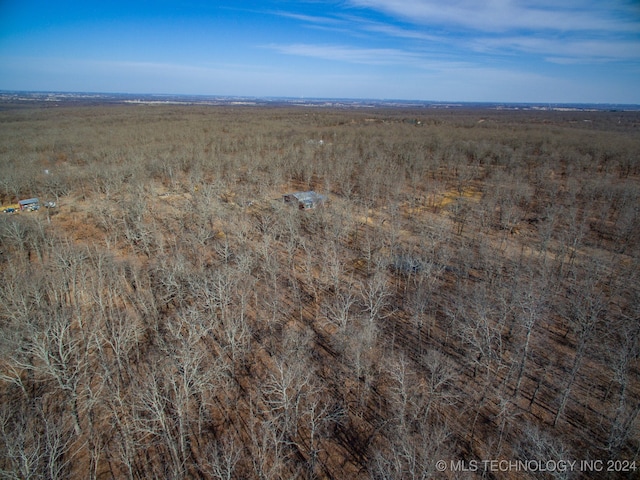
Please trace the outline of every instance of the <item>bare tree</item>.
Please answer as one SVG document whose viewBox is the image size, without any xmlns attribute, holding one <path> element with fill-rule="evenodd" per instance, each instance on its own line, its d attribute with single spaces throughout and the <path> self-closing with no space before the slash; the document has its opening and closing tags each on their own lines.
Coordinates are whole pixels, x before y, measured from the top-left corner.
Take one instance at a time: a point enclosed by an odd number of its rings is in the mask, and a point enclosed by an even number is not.
<svg viewBox="0 0 640 480">
<path fill-rule="evenodd" d="M 516 447 L 516 453 L 518 458 L 526 461 L 537 461 L 542 463 L 552 461 L 559 461 L 571 458 L 571 454 L 568 448 L 563 444 L 562 440 L 559 436 L 549 434 L 533 425 L 524 425 L 523 432 L 519 443 Z M 551 473 L 553 478 L 562 479 L 567 479 L 572 477 L 572 472 L 568 469 L 565 471 L 559 469 Z"/>
<path fill-rule="evenodd" d="M 514 396 L 518 396 L 528 357 L 531 343 L 531 338 L 535 325 L 545 313 L 547 302 L 545 288 L 543 284 L 539 284 L 531 279 L 532 273 L 529 273 L 528 278 L 526 274 L 523 280 L 525 284 L 522 286 L 524 290 L 517 301 L 521 314 L 519 322 L 524 331 L 524 338 L 514 393 Z"/>
<path fill-rule="evenodd" d="M 75 455 L 80 451 L 75 444 L 73 434 L 66 429 L 63 422 L 63 418 L 47 417 L 43 419 L 44 427 L 44 445 L 47 453 L 46 458 L 46 477 L 53 479 L 62 479 L 69 478 L 70 471 Z"/>
<path fill-rule="evenodd" d="M 4 452 L 4 457 L 0 462 L 0 474 L 3 478 L 12 479 L 33 479 L 45 477 L 45 469 L 46 453 L 44 443 L 33 424 L 33 420 L 41 418 L 37 415 L 28 415 L 33 412 L 24 411 L 26 404 L 22 404 L 22 408 L 18 410 L 17 405 L 11 406 L 4 402 L 0 407 L 0 450 Z"/>
<path fill-rule="evenodd" d="M 237 467 L 242 457 L 243 452 L 241 447 L 238 443 L 234 436 L 229 436 L 220 441 L 211 443 L 207 448 L 206 459 L 203 466 L 206 473 L 213 478 L 220 480 L 232 480 L 237 477 L 236 472 Z"/>
<path fill-rule="evenodd" d="M 607 308 L 607 302 L 599 285 L 599 273 L 596 265 L 596 271 L 587 272 L 585 280 L 579 288 L 575 288 L 567 300 L 568 305 L 564 315 L 570 326 L 576 338 L 576 346 L 573 360 L 565 387 L 560 400 L 553 424 L 555 425 L 563 414 L 570 394 L 583 360 L 588 350 L 588 346 L 596 333 L 599 324 Z"/>
<path fill-rule="evenodd" d="M 149 439 L 153 439 L 158 446 L 166 474 L 170 478 L 185 478 L 188 469 L 185 445 L 185 440 L 177 424 L 182 420 L 175 418 L 172 414 L 173 399 L 171 398 L 173 385 L 167 385 L 162 379 L 172 376 L 172 372 L 165 372 L 156 367 L 153 371 L 149 372 L 145 382 L 139 385 L 138 397 L 136 407 L 135 421 L 138 434 Z M 185 414 L 183 410 L 178 415 Z M 165 452 L 169 454 L 167 459 Z"/>
<path fill-rule="evenodd" d="M 120 303 L 112 290 L 108 288 L 94 295 L 95 301 L 101 320 L 99 327 L 93 332 L 94 344 L 101 359 L 100 363 L 103 368 L 107 369 L 110 375 L 115 373 L 121 382 L 125 383 L 132 372 L 130 367 L 131 355 L 142 340 L 144 330 L 138 319 L 128 313 L 125 305 Z M 114 362 L 116 372 L 112 372 L 109 366 Z"/>
<path fill-rule="evenodd" d="M 329 428 L 331 424 L 335 423 L 337 419 L 331 414 L 330 407 L 325 397 L 326 392 L 319 390 L 311 392 L 305 402 L 304 410 L 300 422 L 302 426 L 301 433 L 303 436 L 299 446 L 305 450 L 307 454 L 307 468 L 309 477 L 314 478 L 321 476 L 320 467 L 322 461 L 320 457 L 322 452 L 321 447 L 321 442 Z"/>
<path fill-rule="evenodd" d="M 387 283 L 386 273 L 381 269 L 376 269 L 375 273 L 371 277 L 360 284 L 360 294 L 363 301 L 367 317 L 368 323 L 375 323 L 381 316 L 387 304 L 390 294 Z"/>
<path fill-rule="evenodd" d="M 287 471 L 287 461 L 290 449 L 284 436 L 284 432 L 276 425 L 269 421 L 262 420 L 259 415 L 255 412 L 253 404 L 250 409 L 248 419 L 248 430 L 251 453 L 249 457 L 255 478 L 262 480 L 266 480 L 274 478 L 295 478 L 295 471 L 293 475 Z"/>
<path fill-rule="evenodd" d="M 368 320 L 368 318 L 361 315 L 356 315 L 343 335 L 343 339 L 340 343 L 344 346 L 344 355 L 351 372 L 358 385 L 358 395 L 361 403 L 366 403 L 366 401 L 373 375 L 378 353 L 375 349 L 377 342 L 379 330 L 375 323 Z"/>
<path fill-rule="evenodd" d="M 113 450 L 114 462 L 119 467 L 120 475 L 130 479 L 138 478 L 141 470 L 138 466 L 138 460 L 150 447 L 146 429 L 138 429 L 140 420 L 134 412 L 137 402 L 132 396 L 138 392 L 128 392 L 123 385 L 116 383 L 112 388 L 111 395 L 105 395 L 104 399 L 105 409 L 105 417 L 112 427 L 108 440 L 109 448 Z M 110 376 L 107 372 L 105 376 Z M 104 384 L 108 382 L 103 380 Z"/>
<path fill-rule="evenodd" d="M 385 449 L 379 448 L 374 450 L 369 467 L 372 477 L 376 479 L 388 479 L 405 478 L 413 480 L 425 480 L 433 478 L 439 475 L 436 465 L 437 460 L 451 457 L 449 446 L 451 432 L 447 426 L 441 423 L 428 423 L 424 422 L 418 427 L 417 432 L 405 431 L 398 435 L 392 443 Z"/>
<path fill-rule="evenodd" d="M 431 350 L 422 357 L 422 364 L 426 371 L 426 378 L 425 385 L 428 398 L 423 408 L 424 418 L 428 419 L 436 413 L 432 410 L 440 411 L 441 407 L 446 407 L 453 404 L 457 401 L 457 394 L 452 388 L 455 383 L 456 377 L 455 370 L 451 362 L 447 357 L 436 350 Z"/>
<path fill-rule="evenodd" d="M 14 479 L 32 479 L 41 478 L 60 479 L 69 478 L 71 473 L 74 459 L 84 445 L 78 445 L 74 433 L 67 428 L 68 423 L 64 415 L 49 415 L 43 411 L 40 404 L 28 406 L 26 402 L 22 405 L 29 409 L 20 411 L 16 410 L 14 405 L 11 412 L 8 405 L 2 405 L 0 412 L 0 446 L 3 452 L 3 457 L 0 461 L 0 474 L 3 478 Z"/>
<path fill-rule="evenodd" d="M 640 414 L 640 402 L 633 398 L 629 391 L 631 379 L 631 366 L 633 362 L 640 354 L 640 327 L 638 314 L 640 309 L 640 304 L 635 302 L 636 315 L 624 318 L 616 330 L 620 333 L 621 341 L 614 350 L 613 376 L 615 382 L 619 385 L 618 400 L 608 437 L 606 447 L 611 458 L 616 458 L 622 448 L 634 431 L 636 422 Z"/>
<path fill-rule="evenodd" d="M 407 359 L 403 356 L 399 356 L 395 362 L 389 362 L 389 374 L 393 382 L 390 388 L 392 396 L 392 402 L 396 407 L 396 413 L 399 424 L 399 428 L 403 431 L 407 429 L 407 422 L 410 422 L 417 414 L 416 402 L 419 402 L 419 391 L 420 385 L 416 374 L 412 370 Z"/>
<path fill-rule="evenodd" d="M 453 320 L 457 322 L 462 342 L 467 348 L 469 357 L 468 361 L 473 368 L 473 378 L 476 385 L 473 409 L 475 413 L 470 432 L 470 438 L 475 441 L 477 422 L 491 395 L 494 382 L 501 374 L 505 366 L 503 359 L 503 353 L 502 332 L 496 327 L 495 316 L 495 310 L 488 298 L 486 290 L 477 288 L 473 291 L 465 304 L 460 304 L 456 312 L 453 312 Z M 480 377 L 479 372 L 485 374 Z"/>
<path fill-rule="evenodd" d="M 329 301 L 326 307 L 326 316 L 329 321 L 337 326 L 341 332 L 345 332 L 353 314 L 352 309 L 356 302 L 356 297 L 351 288 L 341 288 L 335 293 Z"/>
<path fill-rule="evenodd" d="M 278 427 L 289 440 L 296 435 L 299 418 L 303 414 L 302 406 L 310 386 L 310 372 L 307 365 L 299 361 L 289 363 L 281 359 L 276 359 L 274 369 L 261 389 L 263 393 L 265 402 L 270 407 L 270 411 Z"/>
<path fill-rule="evenodd" d="M 80 415 L 81 393 L 81 383 L 87 379 L 90 367 L 87 349 L 88 345 L 84 343 L 82 338 L 78 338 L 69 321 L 63 313 L 54 316 L 45 326 L 44 330 L 40 332 L 34 332 L 34 337 L 28 348 L 29 353 L 33 356 L 34 360 L 33 364 L 25 366 L 54 381 L 60 391 L 70 404 L 75 432 L 77 436 L 82 432 Z"/>
</svg>

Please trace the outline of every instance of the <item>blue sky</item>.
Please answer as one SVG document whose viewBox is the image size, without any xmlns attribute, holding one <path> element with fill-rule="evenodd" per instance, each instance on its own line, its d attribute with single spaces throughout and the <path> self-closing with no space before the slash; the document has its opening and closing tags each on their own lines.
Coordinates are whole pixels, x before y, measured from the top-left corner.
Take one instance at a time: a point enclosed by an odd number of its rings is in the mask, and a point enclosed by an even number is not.
<svg viewBox="0 0 640 480">
<path fill-rule="evenodd" d="M 216 95 L 360 98 L 453 101 L 585 103 L 640 103 L 640 2 L 627 0 L 471 0 L 211 1 L 199 0 L 171 1 L 72 1 L 0 0 L 0 89 L 19 90 L 191 94 Z"/>
</svg>

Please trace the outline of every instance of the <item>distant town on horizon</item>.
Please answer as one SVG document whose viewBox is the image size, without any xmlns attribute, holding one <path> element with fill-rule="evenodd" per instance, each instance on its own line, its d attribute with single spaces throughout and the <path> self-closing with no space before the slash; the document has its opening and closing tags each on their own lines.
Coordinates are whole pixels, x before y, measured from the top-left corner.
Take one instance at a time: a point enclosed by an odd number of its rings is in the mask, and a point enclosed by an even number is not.
<svg viewBox="0 0 640 480">
<path fill-rule="evenodd" d="M 158 104 L 199 105 L 272 106 L 279 105 L 336 108 L 427 108 L 439 109 L 470 108 L 481 108 L 495 110 L 546 110 L 569 111 L 640 111 L 640 104 L 599 103 L 485 102 L 451 101 L 440 101 L 401 99 L 335 98 L 291 97 L 268 97 L 216 95 L 137 93 L 68 92 L 48 91 L 22 91 L 0 90 L 0 104 L 31 104 L 39 102 L 58 104 Z"/>
</svg>

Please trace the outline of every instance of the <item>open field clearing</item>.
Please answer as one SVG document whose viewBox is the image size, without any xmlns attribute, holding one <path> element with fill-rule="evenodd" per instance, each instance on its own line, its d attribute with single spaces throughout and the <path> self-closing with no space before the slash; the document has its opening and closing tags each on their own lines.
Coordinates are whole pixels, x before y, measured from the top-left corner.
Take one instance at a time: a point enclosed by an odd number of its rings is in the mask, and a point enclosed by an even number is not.
<svg viewBox="0 0 640 480">
<path fill-rule="evenodd" d="M 0 473 L 6 478 L 249 478 L 253 479 L 590 478 L 600 465 L 599 478 L 636 478 L 640 462 L 640 112 L 560 112 L 460 110 L 375 110 L 129 105 L 14 109 L 0 112 L 0 200 L 9 213 L 0 213 Z M 306 209 L 283 203 L 283 194 L 308 191 L 328 196 L 324 205 Z M 39 199 L 43 206 L 33 211 L 21 210 L 23 199 Z M 489 460 L 519 462 L 509 468 Z M 555 465 L 554 471 L 540 471 L 540 465 Z"/>
</svg>

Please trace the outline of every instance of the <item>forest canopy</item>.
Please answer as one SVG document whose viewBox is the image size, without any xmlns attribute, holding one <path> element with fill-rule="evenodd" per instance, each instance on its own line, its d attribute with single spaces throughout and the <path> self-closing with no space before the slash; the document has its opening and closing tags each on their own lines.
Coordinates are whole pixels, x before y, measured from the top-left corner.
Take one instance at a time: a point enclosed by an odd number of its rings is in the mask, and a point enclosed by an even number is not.
<svg viewBox="0 0 640 480">
<path fill-rule="evenodd" d="M 444 478 L 482 478 L 486 470 L 455 472 L 451 467 L 490 460 L 615 462 L 610 478 L 628 478 L 640 450 L 640 217 L 640 112 L 349 109 L 112 105 L 0 110 L 0 445 L 0 474 L 7 478 Z M 328 198 L 324 205 L 303 211 L 282 202 L 283 194 L 312 190 Z M 20 200 L 34 197 L 50 208 L 3 213 Z M 491 471 L 492 478 L 540 478 L 538 472 Z M 578 467 L 565 478 L 588 477 Z"/>
</svg>

